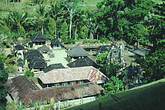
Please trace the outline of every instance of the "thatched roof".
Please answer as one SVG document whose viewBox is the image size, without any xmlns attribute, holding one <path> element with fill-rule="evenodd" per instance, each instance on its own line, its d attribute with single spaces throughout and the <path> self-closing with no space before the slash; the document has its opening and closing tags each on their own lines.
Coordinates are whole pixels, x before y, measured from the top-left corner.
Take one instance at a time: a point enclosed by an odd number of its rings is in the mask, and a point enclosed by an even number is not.
<svg viewBox="0 0 165 110">
<path fill-rule="evenodd" d="M 88 66 L 92 66 L 96 68 L 100 67 L 92 60 L 88 57 L 84 57 L 86 58 L 81 58 L 74 61 L 68 64 L 66 64 L 70 67 L 81 67 Z"/>
<path fill-rule="evenodd" d="M 43 55 L 37 50 L 28 50 L 28 52 L 24 53 L 24 59 L 31 60 L 29 59 L 38 58 L 43 58 Z"/>
<path fill-rule="evenodd" d="M 86 52 L 82 47 L 78 46 L 75 47 L 71 49 L 72 50 L 67 51 L 67 54 L 72 57 L 79 57 L 92 56 Z"/>
<path fill-rule="evenodd" d="M 38 57 L 34 58 L 30 60 L 29 61 L 29 65 L 28 65 L 31 70 L 32 68 L 35 69 L 44 69 L 47 65 L 47 64 L 44 59 L 40 58 L 36 58 Z"/>
<path fill-rule="evenodd" d="M 15 46 L 15 49 L 18 50 L 23 50 L 24 48 L 25 47 L 19 44 Z"/>
<path fill-rule="evenodd" d="M 46 42 L 48 39 L 43 35 L 39 32 L 38 33 L 30 37 L 30 40 L 33 42 Z"/>
<path fill-rule="evenodd" d="M 62 43 L 57 39 L 59 38 L 54 38 L 56 39 L 51 40 L 51 45 L 60 44 Z"/>
<path fill-rule="evenodd" d="M 93 83 L 100 84 L 105 83 L 108 79 L 108 77 L 107 77 L 101 72 L 97 69 L 91 66 L 87 66 L 89 67 L 81 67 L 73 68 L 59 69 L 55 69 L 43 74 L 39 75 L 38 78 L 43 82 L 41 83 L 48 84 L 56 83 L 65 82 L 72 81 L 87 80 Z"/>
<path fill-rule="evenodd" d="M 57 69 L 66 68 L 60 63 L 56 64 L 52 64 L 48 66 L 43 70 L 45 73 L 54 69 Z"/>
<path fill-rule="evenodd" d="M 49 47 L 45 46 L 47 45 L 42 45 L 44 46 L 38 48 L 38 51 L 43 52 L 49 52 L 50 51 Z"/>
</svg>

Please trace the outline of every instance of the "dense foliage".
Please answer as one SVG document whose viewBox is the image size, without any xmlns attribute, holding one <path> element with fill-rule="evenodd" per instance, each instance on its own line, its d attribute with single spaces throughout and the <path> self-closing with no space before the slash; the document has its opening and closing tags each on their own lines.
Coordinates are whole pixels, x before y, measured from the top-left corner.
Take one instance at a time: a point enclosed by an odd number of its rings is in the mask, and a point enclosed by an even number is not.
<svg viewBox="0 0 165 110">
<path fill-rule="evenodd" d="M 6 108 L 6 101 L 7 103 L 6 97 L 7 93 L 5 87 L 4 89 L 4 85 L 7 81 L 8 77 L 8 75 L 4 68 L 4 65 L 1 58 L 0 59 L 0 108 L 1 110 L 5 110 Z"/>
<path fill-rule="evenodd" d="M 163 78 L 165 78 L 165 54 L 164 56 L 165 50 L 164 51 L 165 46 L 163 49 L 163 47 L 158 49 L 150 55 L 145 57 L 141 59 L 141 65 L 145 72 L 144 75 L 144 80 L 145 82 L 149 82 L 157 80 Z"/>
<path fill-rule="evenodd" d="M 117 78 L 118 77 L 113 76 L 111 77 L 110 77 L 109 81 L 105 84 L 103 86 L 105 90 L 103 91 L 104 95 L 109 95 L 113 93 L 118 93 L 116 92 L 124 91 L 124 89 L 125 89 L 123 84 L 122 81 Z"/>
<path fill-rule="evenodd" d="M 108 52 L 104 52 L 106 53 L 99 53 L 96 59 L 96 62 L 99 64 L 105 64 L 107 58 Z"/>
</svg>

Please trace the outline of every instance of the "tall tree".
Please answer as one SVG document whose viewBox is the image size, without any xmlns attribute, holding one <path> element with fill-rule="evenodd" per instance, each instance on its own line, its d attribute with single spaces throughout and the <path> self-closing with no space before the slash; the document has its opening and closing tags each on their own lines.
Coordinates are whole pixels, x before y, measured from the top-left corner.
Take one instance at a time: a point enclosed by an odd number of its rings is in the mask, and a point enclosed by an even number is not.
<svg viewBox="0 0 165 110">
<path fill-rule="evenodd" d="M 109 81 L 102 86 L 105 88 L 103 92 L 105 94 L 103 95 L 108 95 L 122 91 L 124 91 L 124 86 L 121 80 L 118 80 L 120 79 L 114 76 L 110 77 Z"/>
<path fill-rule="evenodd" d="M 112 36 L 113 36 L 117 37 L 118 35 L 118 21 L 121 17 L 122 13 L 123 15 L 123 10 L 125 6 L 124 0 L 104 0 L 104 1 L 98 4 L 97 5 L 97 6 L 99 10 L 97 14 L 97 18 L 99 29 L 99 33 L 102 35 L 109 36 L 107 35 Z"/>
<path fill-rule="evenodd" d="M 155 49 L 158 46 L 162 46 L 165 42 L 165 32 L 164 34 L 165 26 L 165 0 L 162 1 L 162 2 L 155 4 L 153 8 L 153 12 L 151 14 L 149 19 L 148 17 L 147 26 L 148 24 L 148 29 L 150 32 L 150 42 L 152 42 L 154 46 Z"/>
<path fill-rule="evenodd" d="M 100 3 L 97 5 L 98 9 L 98 11 L 97 15 L 98 15 L 97 19 L 99 28 L 98 29 L 99 34 L 108 37 L 113 37 L 117 39 L 121 39 L 121 38 L 125 40 L 127 39 L 128 43 L 134 43 L 135 41 L 142 42 L 144 43 L 149 42 L 149 33 L 146 25 L 144 25 L 144 19 L 149 16 L 151 11 L 152 11 L 153 3 L 151 0 L 134 0 L 130 1 L 124 0 L 104 0 L 104 1 Z"/>
<path fill-rule="evenodd" d="M 88 30 L 86 26 L 83 26 L 80 31 L 80 37 L 83 39 L 88 38 Z"/>
<path fill-rule="evenodd" d="M 140 62 L 141 66 L 145 72 L 144 75 L 144 82 L 147 83 L 153 81 L 158 80 L 165 77 L 165 59 L 164 61 L 165 57 L 165 53 L 164 55 L 165 52 L 164 47 L 165 49 L 165 44 L 164 46 L 160 48 L 160 47 L 154 52 L 150 55 L 143 58 L 142 58 Z"/>
<path fill-rule="evenodd" d="M 0 59 L 0 80 L 1 78 L 0 83 L 0 108 L 1 110 L 5 110 L 6 108 L 6 101 L 7 103 L 6 97 L 7 93 L 4 87 L 4 85 L 7 81 L 8 77 L 8 75 L 5 70 L 4 67 L 4 65 L 1 58 Z"/>
<path fill-rule="evenodd" d="M 15 30 L 17 33 L 17 31 L 22 25 L 25 29 L 26 25 L 27 21 L 28 23 L 28 13 L 27 12 L 23 12 L 23 13 L 19 11 L 14 11 L 9 14 L 10 21 L 11 19 L 12 30 Z"/>
<path fill-rule="evenodd" d="M 51 40 L 55 38 L 54 37 L 56 38 L 56 23 L 54 19 L 50 17 L 48 19 L 49 24 L 48 22 L 48 30 L 50 34 L 50 37 L 49 37 Z"/>
<path fill-rule="evenodd" d="M 49 11 L 50 17 L 51 17 L 55 20 L 51 22 L 54 22 L 54 33 L 56 39 L 57 36 L 57 24 L 60 17 L 60 16 L 64 16 L 62 15 L 63 11 L 63 8 L 61 6 L 59 1 L 57 0 L 53 3 L 51 3 L 51 6 Z"/>
<path fill-rule="evenodd" d="M 66 20 L 61 26 L 60 38 L 65 41 L 66 40 L 68 39 L 68 26 Z"/>
<path fill-rule="evenodd" d="M 73 20 L 73 16 L 75 16 L 75 13 L 78 8 L 80 5 L 79 6 L 80 0 L 63 0 L 62 2 L 61 0 L 61 5 L 66 8 L 66 9 L 69 13 L 70 18 L 69 19 L 69 23 L 70 21 L 69 26 L 69 37 L 71 40 L 72 36 L 72 26 Z"/>
<path fill-rule="evenodd" d="M 47 19 L 47 10 L 45 9 L 45 5 L 41 4 L 39 4 L 39 7 L 36 11 L 37 14 L 34 19 L 37 24 L 39 29 L 41 29 L 41 33 L 44 34 L 44 28 L 45 22 Z"/>
</svg>

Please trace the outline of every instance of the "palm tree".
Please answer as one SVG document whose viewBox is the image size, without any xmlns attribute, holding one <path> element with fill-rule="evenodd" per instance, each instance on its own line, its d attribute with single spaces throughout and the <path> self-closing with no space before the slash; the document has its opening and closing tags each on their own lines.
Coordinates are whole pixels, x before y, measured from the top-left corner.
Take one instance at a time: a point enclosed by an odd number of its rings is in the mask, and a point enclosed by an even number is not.
<svg viewBox="0 0 165 110">
<path fill-rule="evenodd" d="M 6 34 L 9 33 L 11 32 L 12 25 L 11 27 L 11 21 L 9 16 L 7 16 L 7 17 L 2 19 L 1 17 L 0 20 L 0 29 L 2 30 L 6 30 L 4 31 Z M 7 30 L 7 33 L 6 32 Z"/>
<path fill-rule="evenodd" d="M 34 19 L 35 19 L 35 21 L 39 27 L 40 28 L 41 28 L 41 32 L 43 35 L 44 31 L 44 26 L 47 16 L 47 12 L 44 5 L 40 4 L 39 7 L 40 8 L 36 10 L 37 15 L 36 15 Z M 40 26 L 41 26 L 42 27 L 40 27 Z"/>
<path fill-rule="evenodd" d="M 12 29 L 17 31 L 22 25 L 25 29 L 27 23 L 29 19 L 28 20 L 28 16 L 27 12 L 23 12 L 23 13 L 19 11 L 15 11 L 9 14 L 10 21 L 11 19 Z"/>
</svg>

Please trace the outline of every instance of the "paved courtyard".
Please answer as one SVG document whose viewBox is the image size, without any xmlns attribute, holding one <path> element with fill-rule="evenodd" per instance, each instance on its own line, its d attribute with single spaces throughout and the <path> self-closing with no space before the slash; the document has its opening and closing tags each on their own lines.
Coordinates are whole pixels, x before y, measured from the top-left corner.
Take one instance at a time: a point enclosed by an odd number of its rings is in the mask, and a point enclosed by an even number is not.
<svg viewBox="0 0 165 110">
<path fill-rule="evenodd" d="M 69 67 L 67 66 L 68 62 L 66 59 L 67 57 L 67 53 L 65 51 L 67 50 L 63 49 L 59 50 L 52 49 L 51 55 L 52 54 L 54 54 L 54 58 L 49 58 L 48 55 L 44 55 L 45 60 L 46 59 L 47 59 L 51 60 L 47 62 L 47 66 L 49 66 L 51 64 L 63 63 L 61 64 L 65 67 Z"/>
</svg>

